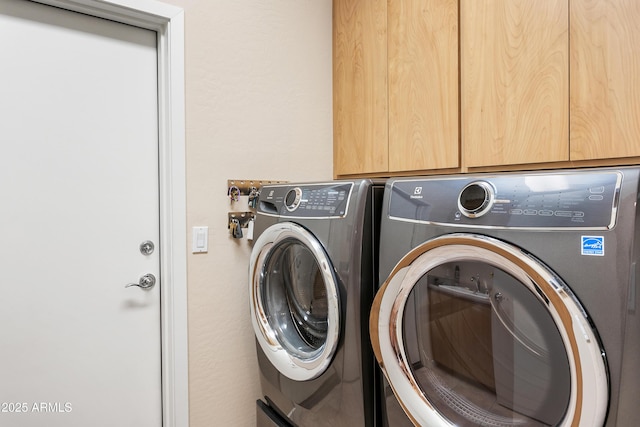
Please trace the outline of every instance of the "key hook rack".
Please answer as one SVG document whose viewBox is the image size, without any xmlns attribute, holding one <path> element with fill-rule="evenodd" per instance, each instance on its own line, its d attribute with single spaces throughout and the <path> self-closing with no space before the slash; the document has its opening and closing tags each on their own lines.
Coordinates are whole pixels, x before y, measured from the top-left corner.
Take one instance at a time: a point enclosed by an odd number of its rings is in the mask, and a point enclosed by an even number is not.
<svg viewBox="0 0 640 427">
<path fill-rule="evenodd" d="M 248 228 L 250 221 L 254 220 L 255 214 L 249 211 L 250 212 L 228 212 L 228 228 L 230 233 L 232 237 L 237 238 L 243 238 L 242 228 Z"/>
<path fill-rule="evenodd" d="M 241 227 L 244 228 L 248 227 L 248 222 L 255 218 L 254 212 L 246 211 L 248 212 L 228 212 L 228 219 L 230 224 L 233 219 L 237 220 Z"/>
<path fill-rule="evenodd" d="M 239 180 L 229 179 L 227 182 L 227 196 L 229 197 L 231 205 L 238 209 L 243 209 L 243 205 L 246 201 L 246 207 L 247 211 L 240 211 L 228 212 L 228 227 L 230 235 L 234 238 L 239 239 L 244 237 L 243 230 L 249 227 L 251 222 L 255 217 L 255 211 L 257 205 L 260 189 L 263 185 L 285 183 L 288 181 L 270 180 Z M 252 240 L 252 226 L 247 234 L 247 239 Z"/>
<path fill-rule="evenodd" d="M 239 201 L 240 196 L 249 196 L 250 199 L 256 199 L 259 193 L 259 190 L 263 185 L 285 183 L 288 181 L 274 180 L 231 180 L 227 180 L 227 194 L 230 198 L 232 203 Z"/>
</svg>

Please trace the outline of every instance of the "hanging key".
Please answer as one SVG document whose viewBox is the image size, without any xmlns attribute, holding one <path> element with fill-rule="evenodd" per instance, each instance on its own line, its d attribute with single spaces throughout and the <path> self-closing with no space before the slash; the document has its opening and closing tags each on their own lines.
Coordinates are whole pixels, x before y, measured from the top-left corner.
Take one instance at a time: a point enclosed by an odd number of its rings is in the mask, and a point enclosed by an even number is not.
<svg viewBox="0 0 640 427">
<path fill-rule="evenodd" d="M 243 237 L 242 228 L 240 222 L 237 218 L 232 218 L 230 221 L 229 226 L 230 232 L 232 236 L 233 237 L 238 239 Z"/>
<path fill-rule="evenodd" d="M 237 219 L 233 218 L 232 218 L 230 219 L 229 220 L 228 228 L 230 231 L 230 233 L 234 238 L 236 233 L 236 228 L 239 224 L 239 222 Z"/>
<path fill-rule="evenodd" d="M 240 189 L 236 186 L 230 186 L 228 190 L 228 195 L 230 199 L 231 203 L 239 201 L 239 197 L 241 193 Z"/>
<path fill-rule="evenodd" d="M 258 189 L 255 187 L 251 187 L 250 192 L 248 196 L 248 204 L 249 208 L 256 209 L 259 193 Z"/>
<path fill-rule="evenodd" d="M 233 219 L 233 220 L 235 223 L 235 225 L 233 229 L 233 237 L 237 239 L 239 239 L 243 237 L 243 234 L 241 225 L 239 220 L 237 219 Z"/>
</svg>

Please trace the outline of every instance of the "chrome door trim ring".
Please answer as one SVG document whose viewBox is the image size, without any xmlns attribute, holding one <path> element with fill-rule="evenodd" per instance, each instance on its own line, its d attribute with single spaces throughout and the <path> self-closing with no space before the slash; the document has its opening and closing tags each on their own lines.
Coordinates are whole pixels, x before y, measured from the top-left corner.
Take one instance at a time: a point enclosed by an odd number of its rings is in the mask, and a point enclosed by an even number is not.
<svg viewBox="0 0 640 427">
<path fill-rule="evenodd" d="M 534 294 L 544 302 L 556 324 L 565 344 L 571 371 L 571 393 L 569 407 L 560 426 L 578 427 L 582 419 L 599 425 L 604 423 L 608 407 L 608 377 L 603 353 L 596 335 L 575 298 L 549 269 L 511 244 L 486 236 L 464 233 L 454 233 L 432 239 L 413 249 L 398 263 L 375 297 L 370 318 L 370 334 L 375 355 L 397 398 L 405 411 L 416 425 L 452 426 L 425 397 L 412 373 L 404 350 L 402 322 L 405 304 L 417 280 L 433 268 L 445 262 L 461 260 L 475 260 L 489 263 L 504 270 L 532 289 Z M 543 293 L 548 303 L 538 293 Z"/>
<path fill-rule="evenodd" d="M 277 370 L 290 379 L 298 381 L 304 381 L 316 378 L 322 374 L 329 366 L 337 349 L 339 340 L 340 317 L 339 291 L 336 277 L 329 259 L 322 246 L 314 236 L 304 228 L 292 222 L 283 222 L 271 226 L 265 230 L 255 242 L 250 258 L 249 281 L 249 291 L 251 318 L 256 339 L 264 353 Z M 264 264 L 271 250 L 285 239 L 294 239 L 302 244 L 312 252 L 320 268 L 327 291 L 328 313 L 327 320 L 328 324 L 327 337 L 326 341 L 313 357 L 307 359 L 303 359 L 289 353 L 280 343 L 266 316 L 261 294 L 261 289 L 264 277 Z"/>
</svg>

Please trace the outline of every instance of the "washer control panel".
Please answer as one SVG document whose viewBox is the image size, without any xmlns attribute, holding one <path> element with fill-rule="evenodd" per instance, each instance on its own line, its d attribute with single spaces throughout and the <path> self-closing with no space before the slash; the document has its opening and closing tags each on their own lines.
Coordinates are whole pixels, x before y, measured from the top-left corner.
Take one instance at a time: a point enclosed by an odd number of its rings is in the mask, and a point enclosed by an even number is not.
<svg viewBox="0 0 640 427">
<path fill-rule="evenodd" d="M 302 218 L 325 218 L 342 217 L 347 214 L 348 203 L 353 189 L 353 183 L 334 183 L 303 184 L 266 186 L 261 189 L 259 198 L 258 211 L 262 214 Z"/>
<path fill-rule="evenodd" d="M 473 227 L 536 228 L 566 228 L 611 229 L 615 224 L 618 200 L 623 174 L 618 171 L 573 171 L 562 172 L 476 176 L 437 177 L 420 179 L 396 180 L 392 182 L 389 201 L 389 217 L 401 220 Z"/>
</svg>

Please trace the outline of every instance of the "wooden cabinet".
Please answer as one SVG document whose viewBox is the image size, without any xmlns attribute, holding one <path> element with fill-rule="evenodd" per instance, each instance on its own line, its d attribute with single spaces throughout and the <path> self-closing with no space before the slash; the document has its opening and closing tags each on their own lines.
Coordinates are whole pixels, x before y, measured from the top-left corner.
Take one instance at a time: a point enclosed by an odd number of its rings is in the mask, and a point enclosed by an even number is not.
<svg viewBox="0 0 640 427">
<path fill-rule="evenodd" d="M 470 167 L 563 161 L 569 160 L 568 132 L 569 128 L 569 85 L 568 52 L 569 47 L 568 14 L 569 5 L 567 0 L 518 1 L 512 0 L 479 1 L 474 0 L 461 0 L 460 26 L 461 48 L 461 139 L 464 150 L 464 165 Z"/>
<path fill-rule="evenodd" d="M 387 0 L 333 0 L 333 80 L 334 136 L 334 176 L 379 173 L 385 174 L 388 170 L 388 123 L 387 90 Z"/>
<path fill-rule="evenodd" d="M 333 0 L 334 140 L 334 176 L 448 168 L 459 167 L 458 104 L 458 11 L 457 0 L 431 0 L 425 1 L 403 0 Z"/>
<path fill-rule="evenodd" d="M 570 68 L 571 72 L 570 95 L 570 144 L 572 161 L 640 156 L 640 2 L 632 0 L 599 1 L 595 0 L 571 0 L 570 33 Z"/>
<path fill-rule="evenodd" d="M 458 0 L 430 0 L 426 1 L 404 0 L 393 0 L 388 2 L 388 83 L 389 105 L 389 170 L 393 172 L 455 168 L 459 166 L 458 67 Z"/>
<path fill-rule="evenodd" d="M 465 167 L 546 163 L 552 162 L 618 159 L 640 156 L 640 18 L 640 2 L 627 0 L 546 0 L 533 2 L 509 0 L 491 1 L 461 0 L 461 139 L 464 150 L 463 163 Z M 555 165 L 563 168 L 567 162 Z"/>
<path fill-rule="evenodd" d="M 461 171 L 635 163 L 640 161 L 640 2 L 629 0 L 491 0 L 334 0 L 334 173 L 336 177 L 355 175 L 383 176 L 416 173 L 444 173 Z"/>
</svg>

